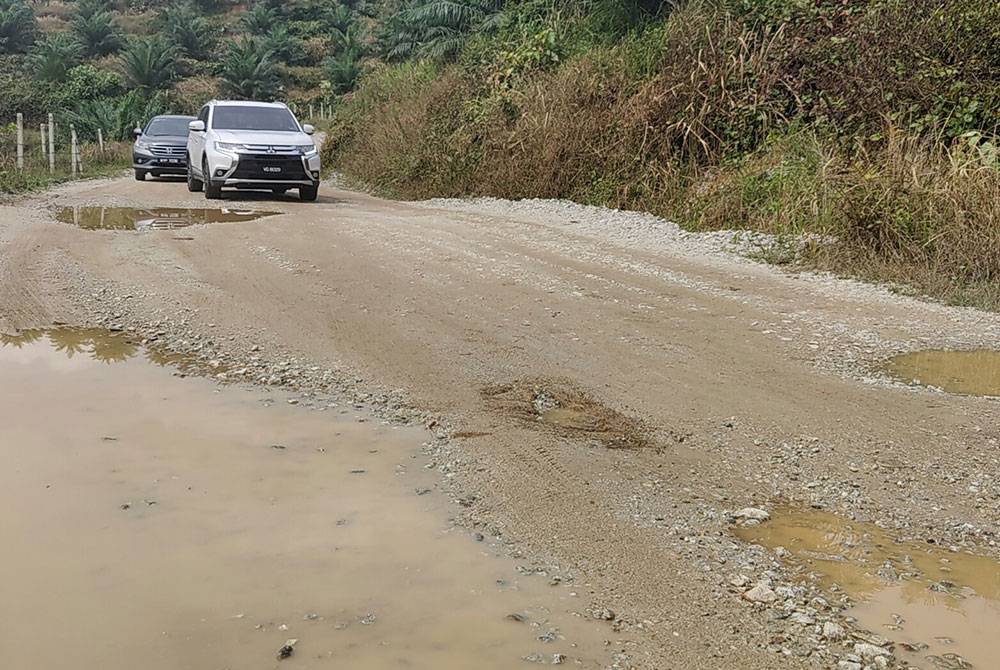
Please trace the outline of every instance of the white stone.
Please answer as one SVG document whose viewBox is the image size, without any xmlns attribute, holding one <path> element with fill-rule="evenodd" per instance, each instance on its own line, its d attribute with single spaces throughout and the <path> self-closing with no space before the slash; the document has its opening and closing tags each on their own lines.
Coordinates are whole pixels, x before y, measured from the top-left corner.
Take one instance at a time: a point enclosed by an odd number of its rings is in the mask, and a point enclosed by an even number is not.
<svg viewBox="0 0 1000 670">
<path fill-rule="evenodd" d="M 777 596 L 768 583 L 761 582 L 743 594 L 744 598 L 752 602 L 767 603 L 775 602 Z"/>
<path fill-rule="evenodd" d="M 836 641 L 842 639 L 845 635 L 843 627 L 836 623 L 831 621 L 828 621 L 823 624 L 822 634 L 825 639 Z"/>
<path fill-rule="evenodd" d="M 881 647 L 867 643 L 856 643 L 853 650 L 855 654 L 859 655 L 863 660 L 872 660 L 879 657 L 887 657 L 892 655 L 891 652 Z"/>
<path fill-rule="evenodd" d="M 734 517 L 737 519 L 761 522 L 769 519 L 770 515 L 767 511 L 757 508 L 747 507 L 734 513 Z"/>
</svg>

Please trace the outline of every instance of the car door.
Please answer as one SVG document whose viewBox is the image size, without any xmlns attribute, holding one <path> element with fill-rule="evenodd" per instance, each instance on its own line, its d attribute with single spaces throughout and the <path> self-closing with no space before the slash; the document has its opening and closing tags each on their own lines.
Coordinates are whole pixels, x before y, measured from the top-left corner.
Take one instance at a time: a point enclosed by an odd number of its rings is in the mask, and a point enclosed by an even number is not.
<svg viewBox="0 0 1000 670">
<path fill-rule="evenodd" d="M 206 105 L 200 110 L 197 120 L 201 121 L 205 124 L 206 132 L 190 132 L 188 139 L 189 159 L 195 173 L 200 175 L 201 169 L 201 158 L 204 152 L 209 119 L 210 106 Z"/>
</svg>

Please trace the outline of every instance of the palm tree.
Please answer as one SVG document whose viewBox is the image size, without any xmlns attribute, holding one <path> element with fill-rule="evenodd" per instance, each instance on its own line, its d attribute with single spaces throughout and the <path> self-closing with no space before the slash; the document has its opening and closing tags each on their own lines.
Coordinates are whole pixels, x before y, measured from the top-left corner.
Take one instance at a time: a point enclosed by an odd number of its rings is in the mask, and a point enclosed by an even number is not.
<svg viewBox="0 0 1000 670">
<path fill-rule="evenodd" d="M 389 19 L 383 32 L 383 53 L 389 60 L 401 60 L 412 57 L 447 58 L 457 53 L 469 35 L 478 30 L 490 27 L 504 5 L 504 0 L 415 0 L 408 6 Z"/>
<path fill-rule="evenodd" d="M 363 46 L 356 24 L 352 24 L 344 30 L 335 27 L 331 36 L 331 45 L 335 53 L 323 63 L 332 88 L 335 93 L 345 93 L 353 89 L 361 72 L 361 61 L 363 53 Z"/>
<path fill-rule="evenodd" d="M 266 48 L 272 52 L 273 58 L 279 62 L 289 64 L 298 64 L 304 60 L 305 54 L 301 40 L 292 34 L 286 25 L 278 24 L 271 29 L 265 36 L 264 41 Z"/>
<path fill-rule="evenodd" d="M 71 25 L 72 30 L 81 44 L 85 55 L 89 57 L 100 57 L 115 53 L 123 47 L 124 43 L 121 31 L 110 11 L 100 8 L 99 4 L 90 2 L 79 5 L 77 13 L 72 20 Z"/>
<path fill-rule="evenodd" d="M 278 72 L 272 53 L 264 42 L 251 37 L 231 43 L 222 61 L 220 69 L 223 91 L 228 95 L 239 98 L 250 99 L 271 99 L 277 86 Z"/>
<path fill-rule="evenodd" d="M 10 54 L 27 52 L 35 41 L 37 26 L 33 11 L 25 0 L 0 0 L 0 51 Z"/>
<path fill-rule="evenodd" d="M 31 64 L 36 73 L 37 78 L 45 81 L 58 82 L 64 81 L 69 70 L 79 63 L 83 50 L 78 41 L 68 33 L 54 33 L 36 44 L 31 56 Z"/>
<path fill-rule="evenodd" d="M 245 31 L 251 35 L 262 36 L 268 34 L 278 22 L 279 17 L 277 11 L 273 8 L 259 2 L 249 9 L 243 16 L 241 20 L 242 26 Z"/>
<path fill-rule="evenodd" d="M 328 59 L 325 63 L 325 68 L 332 90 L 339 94 L 346 93 L 354 89 L 361 72 L 361 62 L 359 54 L 352 52 L 343 52 Z"/>
<path fill-rule="evenodd" d="M 72 123 L 81 138 L 96 140 L 97 130 L 101 129 L 108 139 L 122 139 L 119 129 L 120 123 L 120 113 L 119 104 L 115 98 L 104 97 L 99 99 L 79 101 L 72 110 L 66 110 L 67 123 Z"/>
<path fill-rule="evenodd" d="M 350 8 L 345 5 L 338 4 L 328 10 L 324 16 L 326 24 L 330 27 L 341 31 L 345 31 L 352 26 L 355 20 L 354 15 Z"/>
<path fill-rule="evenodd" d="M 169 5 L 162 10 L 159 16 L 161 31 L 183 55 L 198 60 L 207 60 L 210 56 L 215 40 L 210 23 L 193 4 L 188 2 L 180 4 Z"/>
<path fill-rule="evenodd" d="M 166 87 L 174 77 L 176 70 L 176 49 L 163 36 L 157 35 L 152 37 L 133 39 L 123 53 L 120 62 L 122 73 L 127 83 L 141 90 L 158 90 Z"/>
</svg>

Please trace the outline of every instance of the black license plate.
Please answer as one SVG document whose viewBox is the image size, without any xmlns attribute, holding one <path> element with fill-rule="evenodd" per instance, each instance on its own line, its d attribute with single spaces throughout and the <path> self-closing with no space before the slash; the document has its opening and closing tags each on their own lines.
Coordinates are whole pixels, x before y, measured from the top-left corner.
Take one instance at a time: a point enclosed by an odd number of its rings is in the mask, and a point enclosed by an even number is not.
<svg viewBox="0 0 1000 670">
<path fill-rule="evenodd" d="M 283 169 L 279 166 L 265 166 L 262 168 L 264 173 L 273 174 L 281 173 Z"/>
</svg>

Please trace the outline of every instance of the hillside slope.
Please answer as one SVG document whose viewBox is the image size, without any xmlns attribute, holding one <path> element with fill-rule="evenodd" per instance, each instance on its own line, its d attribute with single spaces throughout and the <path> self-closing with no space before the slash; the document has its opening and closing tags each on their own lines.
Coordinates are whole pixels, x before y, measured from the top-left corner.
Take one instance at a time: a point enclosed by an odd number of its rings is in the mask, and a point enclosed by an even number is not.
<svg viewBox="0 0 1000 670">
<path fill-rule="evenodd" d="M 784 236 L 817 232 L 813 239 L 835 238 L 838 243 L 771 248 L 768 260 L 792 261 L 906 285 L 961 304 L 995 307 L 1000 299 L 996 281 L 1000 273 L 1000 173 L 994 134 L 1000 122 L 1000 5 L 969 0 L 916 3 L 900 0 L 695 0 L 672 2 L 466 2 L 468 23 L 454 26 L 446 43 L 431 28 L 446 19 L 419 9 L 448 3 L 422 2 L 392 19 L 411 26 L 389 34 L 407 49 L 368 65 L 356 91 L 343 99 L 326 149 L 327 164 L 381 191 L 405 197 L 478 195 L 558 198 L 655 212 L 693 229 L 748 228 Z"/>
</svg>

